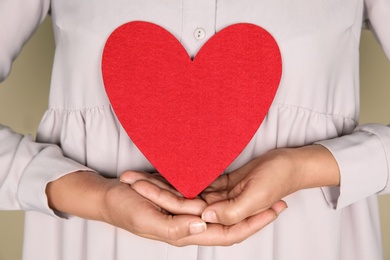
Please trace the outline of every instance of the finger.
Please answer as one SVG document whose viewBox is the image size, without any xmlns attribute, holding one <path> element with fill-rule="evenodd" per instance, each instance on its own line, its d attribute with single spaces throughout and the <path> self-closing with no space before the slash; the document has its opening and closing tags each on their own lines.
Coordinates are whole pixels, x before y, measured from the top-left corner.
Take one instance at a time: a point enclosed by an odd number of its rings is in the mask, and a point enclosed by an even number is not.
<svg viewBox="0 0 390 260">
<path fill-rule="evenodd" d="M 237 196 L 242 192 L 241 185 L 237 185 L 245 176 L 241 171 L 237 171 L 232 173 L 221 176 L 215 183 L 211 185 L 209 189 L 201 193 L 201 198 L 205 200 L 209 204 L 213 204 L 220 201 L 228 200 Z"/>
<path fill-rule="evenodd" d="M 207 231 L 207 226 L 199 217 L 190 215 L 178 215 L 176 216 L 163 214 L 152 207 L 147 208 L 149 209 L 139 209 L 144 213 L 141 218 L 138 218 L 138 220 L 132 223 L 133 227 L 133 233 L 146 238 L 172 243 L 181 239 Z"/>
<path fill-rule="evenodd" d="M 205 246 L 228 246 L 239 243 L 256 233 L 275 220 L 278 216 L 273 209 L 269 209 L 261 213 L 250 217 L 234 225 L 230 226 L 226 226 L 219 224 L 207 224 L 207 231 L 199 234 L 184 238 L 176 242 L 176 244 L 181 245 L 186 245 L 193 244 Z"/>
<path fill-rule="evenodd" d="M 211 192 L 204 192 L 200 194 L 201 198 L 207 202 L 209 204 L 214 204 L 214 203 L 228 199 L 228 191 L 226 190 L 221 190 L 223 191 Z"/>
<path fill-rule="evenodd" d="M 146 180 L 152 183 L 161 188 L 169 191 L 179 196 L 183 197 L 183 195 L 174 188 L 169 183 L 164 177 L 159 174 L 153 174 L 140 172 L 132 171 L 125 171 L 120 177 L 120 181 L 131 185 L 136 182 L 142 180 Z"/>
<path fill-rule="evenodd" d="M 276 202 L 271 208 L 275 211 L 277 215 L 281 214 L 284 210 L 288 208 L 288 207 L 287 203 L 283 200 L 279 200 L 281 201 Z"/>
<path fill-rule="evenodd" d="M 134 171 L 126 171 L 120 175 L 120 181 L 121 181 L 128 184 L 132 184 L 137 181 L 140 180 L 149 180 L 156 179 L 161 182 L 166 184 L 169 185 L 169 184 L 160 174 L 154 173 L 150 173 Z"/>
<path fill-rule="evenodd" d="M 228 189 L 229 185 L 229 174 L 222 174 L 209 185 L 203 192 L 203 193 L 207 193 L 219 191 Z"/>
<path fill-rule="evenodd" d="M 264 211 L 272 206 L 274 203 L 269 201 L 268 195 L 263 193 L 266 191 L 258 190 L 252 182 L 247 182 L 243 181 L 236 186 L 234 188 L 231 192 L 231 195 L 228 195 L 228 199 L 221 201 L 215 203 L 208 206 L 202 214 L 202 218 L 205 222 L 214 223 L 219 223 L 225 225 L 232 225 L 241 221 L 260 212 Z"/>
<path fill-rule="evenodd" d="M 238 196 L 242 193 L 244 188 L 247 181 L 245 179 L 243 180 L 239 178 L 237 178 L 238 174 L 233 173 L 229 179 L 234 180 L 230 182 L 235 184 L 235 186 L 231 187 L 230 186 L 232 185 L 228 184 L 227 189 L 211 192 L 205 192 L 201 194 L 202 199 L 203 199 L 209 204 L 214 204 L 221 201 L 228 200 L 232 199 Z"/>
<path fill-rule="evenodd" d="M 201 193 L 200 196 L 203 199 L 209 204 L 213 204 L 219 201 L 229 199 L 229 191 L 241 180 L 242 176 L 243 175 L 238 172 L 234 172 L 230 174 L 225 174 L 220 176 Z"/>
<path fill-rule="evenodd" d="M 257 161 L 256 159 L 249 162 L 243 166 L 232 172 L 228 174 L 222 174 L 204 190 L 205 194 L 213 192 L 217 192 L 225 190 L 230 190 L 234 187 L 256 166 Z"/>
<path fill-rule="evenodd" d="M 186 214 L 200 216 L 204 210 L 207 206 L 207 203 L 201 199 L 187 199 L 183 197 L 177 195 L 154 184 L 144 180 L 141 180 L 133 183 L 132 188 L 136 191 L 141 195 L 154 203 L 160 207 L 164 209 L 173 214 Z"/>
<path fill-rule="evenodd" d="M 286 209 L 288 208 L 288 207 L 285 201 L 281 200 L 280 200 L 270 207 L 270 209 L 274 210 L 276 213 L 278 215 Z M 254 215 L 258 214 L 264 211 L 265 210 L 261 209 L 256 211 L 252 214 Z"/>
</svg>

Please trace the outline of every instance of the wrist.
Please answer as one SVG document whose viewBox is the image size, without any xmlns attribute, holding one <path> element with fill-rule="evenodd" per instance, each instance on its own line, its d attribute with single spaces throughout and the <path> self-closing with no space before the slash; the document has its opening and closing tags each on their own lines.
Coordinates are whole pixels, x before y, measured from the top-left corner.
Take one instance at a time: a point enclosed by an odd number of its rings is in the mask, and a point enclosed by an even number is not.
<svg viewBox="0 0 390 260">
<path fill-rule="evenodd" d="M 102 220 L 103 214 L 101 211 L 104 205 L 104 199 L 108 189 L 113 185 L 115 180 L 111 180 L 103 177 L 93 172 L 83 171 L 70 173 L 52 182 L 48 183 L 46 190 L 49 206 L 54 210 L 64 213 L 73 215 L 87 219 Z"/>
<path fill-rule="evenodd" d="M 340 186 L 340 175 L 338 165 L 335 159 L 328 149 L 320 145 L 310 145 L 297 148 L 284 148 L 280 151 L 288 162 L 288 164 L 291 170 L 292 178 L 296 190 L 319 187 L 330 186 Z"/>
<path fill-rule="evenodd" d="M 340 174 L 338 165 L 335 159 L 328 149 L 321 145 L 312 145 L 303 147 L 297 149 L 299 160 L 301 164 L 301 171 L 305 181 L 304 182 L 306 188 L 320 187 L 329 186 L 340 186 Z"/>
</svg>

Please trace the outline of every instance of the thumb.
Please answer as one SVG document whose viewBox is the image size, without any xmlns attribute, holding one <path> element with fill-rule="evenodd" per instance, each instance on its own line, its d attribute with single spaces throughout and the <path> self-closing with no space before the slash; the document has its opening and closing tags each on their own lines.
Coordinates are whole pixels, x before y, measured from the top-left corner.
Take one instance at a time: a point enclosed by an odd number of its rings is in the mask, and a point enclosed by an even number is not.
<svg viewBox="0 0 390 260">
<path fill-rule="evenodd" d="M 271 209 L 278 215 L 287 208 L 287 204 L 282 200 L 279 201 L 270 207 L 258 207 L 259 203 L 251 196 L 245 196 L 243 192 L 237 197 L 230 199 L 224 200 L 208 206 L 202 213 L 202 220 L 209 223 L 217 223 L 229 226 L 240 222 L 248 217 L 253 216 L 269 209 Z"/>
<path fill-rule="evenodd" d="M 217 223 L 225 225 L 232 225 L 238 223 L 243 220 L 250 216 L 254 215 L 258 211 L 263 211 L 267 208 L 264 208 L 264 202 L 262 202 L 259 192 L 254 188 L 250 181 L 242 180 L 238 183 L 228 192 L 226 199 L 218 201 L 210 205 L 203 211 L 202 218 L 205 222 L 213 223 Z"/>
</svg>

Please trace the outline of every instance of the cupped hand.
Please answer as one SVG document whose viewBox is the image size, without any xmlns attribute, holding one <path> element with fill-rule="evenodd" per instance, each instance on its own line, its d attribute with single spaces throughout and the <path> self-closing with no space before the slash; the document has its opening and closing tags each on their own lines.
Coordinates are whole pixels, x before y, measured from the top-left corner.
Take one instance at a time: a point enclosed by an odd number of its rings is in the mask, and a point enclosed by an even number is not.
<svg viewBox="0 0 390 260">
<path fill-rule="evenodd" d="M 153 201 L 141 195 L 128 185 L 123 183 L 115 183 L 108 191 L 106 197 L 103 217 L 104 221 L 140 236 L 173 244 L 178 240 L 206 231 L 207 227 L 199 216 L 207 204 L 201 199 L 183 201 L 178 197 L 169 192 L 160 192 L 160 188 L 153 189 L 155 185 L 151 184 L 152 189 L 148 189 L 149 196 L 155 200 Z"/>
<path fill-rule="evenodd" d="M 116 179 L 108 179 L 94 172 L 82 171 L 68 174 L 54 181 L 48 183 L 46 189 L 49 205 L 53 210 L 87 219 L 102 221 L 121 228 L 140 236 L 173 244 L 180 240 L 206 231 L 207 227 L 205 223 L 200 217 L 201 213 L 207 205 L 202 199 L 191 200 L 180 200 L 178 196 L 172 196 L 170 192 L 164 193 L 154 193 L 159 191 L 155 189 L 149 190 L 151 197 L 156 198 L 155 202 L 144 197 L 135 191 L 131 186 Z"/>
<path fill-rule="evenodd" d="M 337 164 L 333 157 L 327 149 L 319 145 L 314 145 L 299 148 L 277 149 L 269 152 L 251 161 L 245 165 L 229 174 L 221 176 L 208 187 L 201 195 L 201 196 L 209 205 L 202 214 L 202 219 L 208 223 L 216 223 L 229 226 L 239 223 L 269 210 L 273 210 L 278 214 L 288 206 L 285 203 L 282 199 L 288 195 L 301 189 L 333 185 L 339 185 L 339 172 Z"/>
<path fill-rule="evenodd" d="M 204 211 L 202 216 L 203 220 L 209 223 L 219 223 L 225 225 L 232 225 L 270 209 L 274 209 L 280 211 L 287 207 L 281 200 L 284 196 L 294 191 L 294 183 L 291 179 L 291 168 L 277 158 L 273 158 L 270 156 L 261 156 L 248 163 L 242 167 L 228 174 L 222 175 L 215 180 L 200 196 L 210 205 Z"/>
</svg>

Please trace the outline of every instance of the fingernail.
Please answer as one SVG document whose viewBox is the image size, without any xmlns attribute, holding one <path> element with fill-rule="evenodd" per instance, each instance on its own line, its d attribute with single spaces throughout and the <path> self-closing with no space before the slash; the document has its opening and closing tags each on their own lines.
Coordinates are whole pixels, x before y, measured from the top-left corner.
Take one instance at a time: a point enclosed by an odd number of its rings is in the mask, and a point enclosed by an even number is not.
<svg viewBox="0 0 390 260">
<path fill-rule="evenodd" d="M 133 178 L 130 176 L 121 176 L 119 180 L 123 183 L 132 185 L 134 182 L 134 178 Z"/>
<path fill-rule="evenodd" d="M 123 178 L 120 178 L 119 181 L 125 184 L 127 184 L 131 185 L 132 183 L 129 181 Z"/>
<path fill-rule="evenodd" d="M 190 233 L 193 234 L 198 234 L 203 232 L 206 231 L 207 227 L 206 223 L 202 221 L 194 221 L 196 222 L 191 222 L 190 225 Z"/>
<path fill-rule="evenodd" d="M 203 221 L 211 223 L 216 223 L 218 222 L 216 212 L 213 210 L 209 210 L 205 211 L 202 215 L 202 217 Z"/>
<path fill-rule="evenodd" d="M 276 211 L 275 211 L 277 215 L 279 215 L 283 212 L 288 208 L 288 207 L 289 206 L 285 207 Z"/>
</svg>

